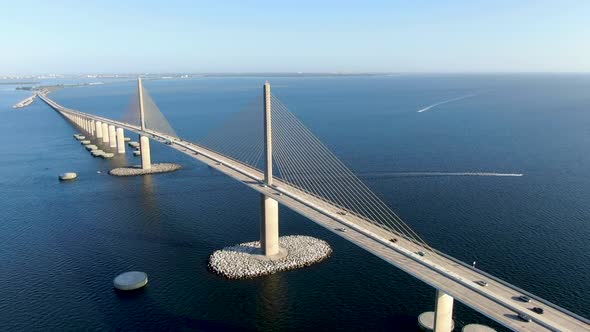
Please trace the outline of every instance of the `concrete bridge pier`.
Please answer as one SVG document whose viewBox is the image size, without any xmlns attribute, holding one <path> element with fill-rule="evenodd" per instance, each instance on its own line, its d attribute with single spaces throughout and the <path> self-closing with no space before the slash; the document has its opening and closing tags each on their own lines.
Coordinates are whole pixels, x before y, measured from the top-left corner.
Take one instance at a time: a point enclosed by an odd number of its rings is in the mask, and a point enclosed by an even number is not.
<svg viewBox="0 0 590 332">
<path fill-rule="evenodd" d="M 149 138 L 146 136 L 140 136 L 140 140 L 141 162 L 141 166 L 143 170 L 151 169 L 151 160 L 150 151 Z"/>
<path fill-rule="evenodd" d="M 109 142 L 111 143 L 108 145 L 112 148 L 113 148 L 117 147 L 116 136 L 116 130 L 114 125 L 110 125 L 108 126 L 109 132 Z"/>
<path fill-rule="evenodd" d="M 92 136 L 95 136 L 96 132 L 95 131 L 96 127 L 95 122 L 94 120 L 90 120 L 90 132 Z"/>
<path fill-rule="evenodd" d="M 124 154 L 125 152 L 124 130 L 123 128 L 116 128 L 116 134 L 117 152 L 120 154 Z"/>
<path fill-rule="evenodd" d="M 96 137 L 98 138 L 102 138 L 103 136 L 102 127 L 102 123 L 101 121 L 97 121 L 95 122 L 96 126 Z"/>
<path fill-rule="evenodd" d="M 109 143 L 109 137 L 108 124 L 106 123 L 102 123 L 102 129 L 103 135 L 102 139 L 103 143 Z"/>
<path fill-rule="evenodd" d="M 277 201 L 263 194 L 261 196 L 261 215 L 260 236 L 261 248 L 265 256 L 274 256 L 280 254 L 279 237 L 279 221 L 278 212 L 279 210 Z"/>
<path fill-rule="evenodd" d="M 453 319 L 452 320 L 454 298 L 440 290 L 437 290 L 436 295 L 435 309 L 434 320 L 434 332 L 451 332 L 454 326 Z"/>
</svg>

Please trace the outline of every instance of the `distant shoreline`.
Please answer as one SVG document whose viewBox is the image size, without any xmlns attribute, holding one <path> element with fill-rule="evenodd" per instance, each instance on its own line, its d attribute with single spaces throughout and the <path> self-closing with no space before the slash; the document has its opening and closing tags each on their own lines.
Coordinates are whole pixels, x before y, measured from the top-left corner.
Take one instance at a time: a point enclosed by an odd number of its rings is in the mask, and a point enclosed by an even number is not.
<svg viewBox="0 0 590 332">
<path fill-rule="evenodd" d="M 38 84 L 41 82 L 29 81 L 16 81 L 12 82 L 0 82 L 0 85 L 14 85 L 31 84 Z"/>
</svg>

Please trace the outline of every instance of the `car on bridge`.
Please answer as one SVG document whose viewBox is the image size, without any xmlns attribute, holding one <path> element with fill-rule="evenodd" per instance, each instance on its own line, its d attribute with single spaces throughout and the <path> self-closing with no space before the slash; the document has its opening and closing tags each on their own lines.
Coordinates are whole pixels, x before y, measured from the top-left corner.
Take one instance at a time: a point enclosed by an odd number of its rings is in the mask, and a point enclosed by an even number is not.
<svg viewBox="0 0 590 332">
<path fill-rule="evenodd" d="M 489 285 L 486 281 L 482 280 L 478 280 L 480 281 L 476 281 L 477 284 L 481 286 L 486 287 Z"/>
<path fill-rule="evenodd" d="M 524 302 L 528 302 L 527 303 L 531 302 L 531 298 L 527 296 L 523 295 L 521 295 L 517 298 L 520 300 Z"/>
<path fill-rule="evenodd" d="M 533 307 L 531 310 L 534 312 L 538 314 L 542 314 L 544 313 L 544 309 L 543 309 L 539 307 Z"/>
<path fill-rule="evenodd" d="M 518 318 L 525 322 L 531 322 L 531 320 L 532 320 L 530 316 L 522 312 L 521 312 L 519 313 L 518 314 Z"/>
</svg>

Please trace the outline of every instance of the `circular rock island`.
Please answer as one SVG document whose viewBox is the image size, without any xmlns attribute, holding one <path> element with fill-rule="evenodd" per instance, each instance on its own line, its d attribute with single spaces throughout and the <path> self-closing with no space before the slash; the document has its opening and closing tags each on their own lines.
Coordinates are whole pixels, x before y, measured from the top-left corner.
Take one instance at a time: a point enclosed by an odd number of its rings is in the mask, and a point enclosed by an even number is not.
<svg viewBox="0 0 590 332">
<path fill-rule="evenodd" d="M 213 272 L 229 279 L 237 279 L 252 278 L 270 274 L 281 271 L 291 270 L 308 266 L 323 261 L 331 255 L 332 250 L 328 243 L 322 240 L 308 236 L 292 235 L 294 236 L 284 236 L 279 238 L 279 244 L 285 256 L 274 259 L 270 259 L 261 254 L 260 245 L 259 241 L 244 243 L 235 246 L 227 247 L 216 251 L 210 256 L 208 266 Z"/>
<path fill-rule="evenodd" d="M 134 176 L 141 175 L 162 173 L 171 172 L 181 169 L 182 167 L 181 165 L 173 163 L 153 163 L 150 169 L 143 169 L 139 166 L 122 167 L 113 169 L 109 171 L 109 174 L 115 176 Z"/>
</svg>

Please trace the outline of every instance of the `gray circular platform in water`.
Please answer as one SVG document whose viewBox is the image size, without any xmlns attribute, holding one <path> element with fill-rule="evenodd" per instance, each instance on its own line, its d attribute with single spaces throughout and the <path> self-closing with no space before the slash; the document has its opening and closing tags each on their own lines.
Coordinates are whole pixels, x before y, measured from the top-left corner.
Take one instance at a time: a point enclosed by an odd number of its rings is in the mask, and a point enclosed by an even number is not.
<svg viewBox="0 0 590 332">
<path fill-rule="evenodd" d="M 143 272 L 137 271 L 129 271 L 131 272 L 126 272 L 119 275 L 113 280 L 114 287 L 119 290 L 133 290 L 138 289 L 143 287 L 147 284 L 148 280 L 147 274 Z"/>
<path fill-rule="evenodd" d="M 419 315 L 418 320 L 419 327 L 424 331 L 433 331 L 434 329 L 434 322 L 435 314 L 433 311 L 429 311 L 423 313 Z M 454 328 L 454 320 L 452 323 L 452 331 Z"/>
<path fill-rule="evenodd" d="M 68 173 L 64 173 L 59 176 L 59 179 L 63 181 L 64 180 L 72 180 L 76 178 L 77 178 L 77 174 L 73 172 L 66 172 Z"/>
<path fill-rule="evenodd" d="M 114 157 L 114 153 L 105 152 L 99 156 L 103 158 L 105 159 L 109 159 Z"/>
<path fill-rule="evenodd" d="M 97 157 L 98 157 L 105 153 L 104 151 L 99 149 L 96 149 L 91 151 L 92 156 Z"/>
<path fill-rule="evenodd" d="M 462 332 L 495 332 L 496 330 L 487 326 L 478 324 L 469 324 L 465 326 L 464 326 L 462 330 Z"/>
</svg>

